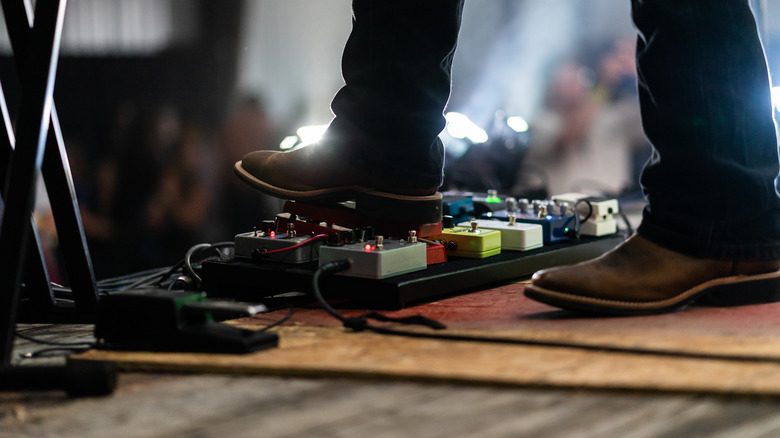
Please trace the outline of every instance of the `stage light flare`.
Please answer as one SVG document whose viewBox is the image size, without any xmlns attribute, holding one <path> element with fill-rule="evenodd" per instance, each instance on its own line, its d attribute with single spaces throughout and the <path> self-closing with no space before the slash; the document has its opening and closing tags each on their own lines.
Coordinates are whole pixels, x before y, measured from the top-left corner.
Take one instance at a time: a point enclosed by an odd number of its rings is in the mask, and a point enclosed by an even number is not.
<svg viewBox="0 0 780 438">
<path fill-rule="evenodd" d="M 285 150 L 293 148 L 298 142 L 300 138 L 296 135 L 289 135 L 291 136 L 286 136 L 281 142 L 279 146 L 281 150 Z"/>
<path fill-rule="evenodd" d="M 318 142 L 323 136 L 329 125 L 325 124 L 326 125 L 311 125 L 299 127 L 296 132 L 296 135 L 291 135 L 284 138 L 278 147 L 283 150 L 290 149 L 294 147 L 300 147 L 309 145 Z"/>
<path fill-rule="evenodd" d="M 780 86 L 776 86 L 771 88 L 771 94 L 772 102 L 774 110 L 780 112 Z"/>
<path fill-rule="evenodd" d="M 447 123 L 447 131 L 450 136 L 459 139 L 467 138 L 474 143 L 484 143 L 488 140 L 488 136 L 487 132 L 472 122 L 468 117 L 463 114 L 455 112 L 448 112 L 445 116 Z"/>
<path fill-rule="evenodd" d="M 321 139 L 325 133 L 329 125 L 325 124 L 326 125 L 315 125 L 303 126 L 299 128 L 296 132 L 301 141 L 301 144 L 310 144 L 315 143 Z"/>
<path fill-rule="evenodd" d="M 519 116 L 512 116 L 508 117 L 506 122 L 509 127 L 516 132 L 521 133 L 529 131 L 529 125 L 526 120 Z"/>
</svg>

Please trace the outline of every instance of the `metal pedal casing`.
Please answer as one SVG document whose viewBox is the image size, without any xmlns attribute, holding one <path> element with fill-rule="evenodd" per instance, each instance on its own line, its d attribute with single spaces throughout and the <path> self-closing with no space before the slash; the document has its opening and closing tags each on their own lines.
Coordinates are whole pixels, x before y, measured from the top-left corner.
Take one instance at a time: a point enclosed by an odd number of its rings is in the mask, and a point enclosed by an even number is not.
<svg viewBox="0 0 780 438">
<path fill-rule="evenodd" d="M 479 220 L 478 225 L 480 229 L 496 230 L 501 233 L 501 249 L 513 251 L 525 251 L 543 247 L 543 226 L 536 224 L 523 223 L 512 221 L 484 220 Z M 457 225 L 464 227 L 469 227 L 471 222 L 464 222 Z"/>
<path fill-rule="evenodd" d="M 234 252 L 236 257 L 257 260 L 264 260 L 297 264 L 310 262 L 318 259 L 319 255 L 319 249 L 322 244 L 322 241 L 316 241 L 291 250 L 286 250 L 285 249 L 302 243 L 310 239 L 312 236 L 291 236 L 287 233 L 279 234 L 268 234 L 260 232 L 247 232 L 235 235 L 235 247 Z M 262 255 L 265 251 L 275 251 L 277 250 L 284 250 L 277 253 Z"/>
<path fill-rule="evenodd" d="M 337 275 L 376 279 L 380 279 L 417 271 L 424 270 L 427 266 L 427 244 L 420 242 L 410 243 L 405 240 L 383 239 L 377 235 L 377 239 L 359 243 L 336 246 L 323 245 L 320 249 L 319 265 L 338 260 L 350 259 L 353 266 Z"/>
<path fill-rule="evenodd" d="M 456 257 L 477 258 L 484 258 L 499 254 L 501 250 L 501 232 L 496 230 L 483 229 L 471 227 L 456 226 L 451 228 L 446 228 L 442 230 L 442 234 L 430 237 L 429 239 L 441 243 L 445 246 L 447 255 Z"/>
</svg>

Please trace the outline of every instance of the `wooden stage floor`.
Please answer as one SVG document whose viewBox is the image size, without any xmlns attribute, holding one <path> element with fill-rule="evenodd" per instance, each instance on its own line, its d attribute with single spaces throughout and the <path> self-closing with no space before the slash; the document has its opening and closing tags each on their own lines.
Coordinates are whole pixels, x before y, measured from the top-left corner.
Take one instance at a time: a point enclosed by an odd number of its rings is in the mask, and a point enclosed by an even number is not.
<svg viewBox="0 0 780 438">
<path fill-rule="evenodd" d="M 780 399 L 771 397 L 710 395 L 637 391 L 614 391 L 486 386 L 462 384 L 331 378 L 256 377 L 195 374 L 134 373 L 121 373 L 117 392 L 110 397 L 70 399 L 60 392 L 0 392 L 0 437 L 170 437 L 174 436 L 351 437 L 502 437 L 506 436 L 573 437 L 780 437 Z M 91 325 L 20 325 L 26 334 L 49 340 L 71 341 L 89 338 L 93 331 Z M 42 348 L 23 340 L 17 340 L 16 352 L 21 353 Z M 34 359 L 36 364 L 52 363 L 61 359 Z M 18 359 L 30 365 L 32 359 Z"/>
</svg>

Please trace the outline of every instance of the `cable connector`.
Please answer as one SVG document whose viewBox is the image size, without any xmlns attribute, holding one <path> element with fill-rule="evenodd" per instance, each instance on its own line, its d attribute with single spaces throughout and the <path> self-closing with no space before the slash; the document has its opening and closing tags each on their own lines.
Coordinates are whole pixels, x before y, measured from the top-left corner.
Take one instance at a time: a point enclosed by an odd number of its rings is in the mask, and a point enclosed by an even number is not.
<svg viewBox="0 0 780 438">
<path fill-rule="evenodd" d="M 345 318 L 342 322 L 344 327 L 351 329 L 357 332 L 362 331 L 367 329 L 369 325 L 367 320 L 362 317 L 351 317 L 349 318 Z"/>
<path fill-rule="evenodd" d="M 353 263 L 351 259 L 343 259 L 326 263 L 319 267 L 319 270 L 324 274 L 331 274 L 347 270 L 351 267 Z"/>
</svg>

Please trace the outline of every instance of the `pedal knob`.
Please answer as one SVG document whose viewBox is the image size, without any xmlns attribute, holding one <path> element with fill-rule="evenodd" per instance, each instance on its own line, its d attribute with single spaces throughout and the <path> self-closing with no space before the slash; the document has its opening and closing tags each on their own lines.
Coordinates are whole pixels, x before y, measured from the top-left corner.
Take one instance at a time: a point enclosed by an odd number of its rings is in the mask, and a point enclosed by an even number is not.
<svg viewBox="0 0 780 438">
<path fill-rule="evenodd" d="M 287 226 L 287 238 L 292 238 L 296 237 L 296 232 L 294 223 L 288 223 Z"/>
<path fill-rule="evenodd" d="M 561 202 L 559 205 L 559 215 L 562 216 L 567 216 L 569 211 L 569 203 L 567 202 Z"/>
<path fill-rule="evenodd" d="M 533 210 L 534 214 L 538 216 L 540 212 L 542 204 L 543 203 L 539 200 L 534 200 L 533 202 L 532 200 Z"/>
<path fill-rule="evenodd" d="M 478 222 L 474 221 L 471 221 L 470 224 L 471 228 L 470 232 L 474 233 L 478 233 L 479 232 L 478 227 Z"/>
<path fill-rule="evenodd" d="M 409 243 L 416 243 L 418 242 L 417 235 L 417 231 L 413 230 L 412 229 L 409 233 Z"/>
<path fill-rule="evenodd" d="M 518 200 L 512 197 L 508 197 L 506 200 L 506 208 L 507 212 L 513 213 L 517 211 L 518 209 Z"/>
<path fill-rule="evenodd" d="M 375 239 L 376 241 L 376 249 L 379 250 L 384 248 L 384 237 L 380 235 L 378 237 L 377 235 Z"/>
<path fill-rule="evenodd" d="M 509 223 L 509 226 L 514 226 L 516 223 L 516 216 L 514 215 L 509 215 L 508 219 Z"/>
<path fill-rule="evenodd" d="M 522 199 L 517 200 L 519 211 L 522 213 L 528 213 L 529 207 L 529 200 L 525 198 L 520 198 Z"/>
</svg>

